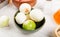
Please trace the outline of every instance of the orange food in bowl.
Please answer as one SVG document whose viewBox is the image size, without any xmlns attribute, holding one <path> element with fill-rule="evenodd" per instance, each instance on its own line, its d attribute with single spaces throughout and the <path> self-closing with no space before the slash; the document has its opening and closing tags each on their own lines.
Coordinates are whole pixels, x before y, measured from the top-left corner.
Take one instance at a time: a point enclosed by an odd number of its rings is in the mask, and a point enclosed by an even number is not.
<svg viewBox="0 0 60 37">
<path fill-rule="evenodd" d="M 59 25 L 60 23 L 60 8 L 54 15 L 54 19 L 57 24 Z"/>
<path fill-rule="evenodd" d="M 27 3 L 31 5 L 32 7 L 36 4 L 36 0 L 12 0 L 13 3 L 18 9 L 22 3 Z"/>
</svg>

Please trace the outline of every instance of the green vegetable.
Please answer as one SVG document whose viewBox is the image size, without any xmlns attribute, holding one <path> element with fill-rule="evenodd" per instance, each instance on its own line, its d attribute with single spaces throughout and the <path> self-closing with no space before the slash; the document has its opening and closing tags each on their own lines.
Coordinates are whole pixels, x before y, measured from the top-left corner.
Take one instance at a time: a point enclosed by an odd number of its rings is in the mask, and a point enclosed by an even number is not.
<svg viewBox="0 0 60 37">
<path fill-rule="evenodd" d="M 28 20 L 24 22 L 23 25 L 23 29 L 26 30 L 35 30 L 36 26 L 35 22 L 31 20 Z"/>
</svg>

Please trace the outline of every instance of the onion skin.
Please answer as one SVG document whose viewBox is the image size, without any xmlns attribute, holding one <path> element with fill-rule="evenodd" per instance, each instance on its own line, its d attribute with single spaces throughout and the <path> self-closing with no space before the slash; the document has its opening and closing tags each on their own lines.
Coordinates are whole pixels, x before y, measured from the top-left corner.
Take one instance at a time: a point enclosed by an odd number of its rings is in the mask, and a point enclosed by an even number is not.
<svg viewBox="0 0 60 37">
<path fill-rule="evenodd" d="M 22 3 L 27 3 L 31 5 L 32 8 L 36 3 L 36 0 L 12 0 L 13 3 L 18 9 Z"/>
</svg>

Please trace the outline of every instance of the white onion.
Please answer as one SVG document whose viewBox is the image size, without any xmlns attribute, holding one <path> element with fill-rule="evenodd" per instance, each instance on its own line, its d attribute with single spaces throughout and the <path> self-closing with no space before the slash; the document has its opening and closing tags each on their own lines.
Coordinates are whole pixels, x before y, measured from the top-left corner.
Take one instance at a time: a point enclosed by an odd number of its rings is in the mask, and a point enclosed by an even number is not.
<svg viewBox="0 0 60 37">
<path fill-rule="evenodd" d="M 7 16 L 1 16 L 0 19 L 0 27 L 4 27 L 8 26 L 9 22 L 9 17 Z"/>
<path fill-rule="evenodd" d="M 38 9 L 33 9 L 30 13 L 30 18 L 35 21 L 38 22 L 42 20 L 44 16 L 42 11 Z"/>
<path fill-rule="evenodd" d="M 18 24 L 21 24 L 27 19 L 24 13 L 22 12 L 20 12 L 20 14 L 19 12 L 15 18 Z"/>
<path fill-rule="evenodd" d="M 28 3 L 25 3 L 21 4 L 21 5 L 19 9 L 20 11 L 25 13 L 26 14 L 30 12 L 31 11 L 31 7 Z"/>
</svg>

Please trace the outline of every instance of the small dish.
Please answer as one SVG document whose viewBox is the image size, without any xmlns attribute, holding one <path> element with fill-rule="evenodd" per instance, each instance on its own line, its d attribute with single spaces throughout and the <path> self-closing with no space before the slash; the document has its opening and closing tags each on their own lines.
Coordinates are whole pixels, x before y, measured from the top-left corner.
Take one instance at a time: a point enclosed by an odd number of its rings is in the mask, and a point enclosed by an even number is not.
<svg viewBox="0 0 60 37">
<path fill-rule="evenodd" d="M 36 23 L 36 27 L 35 30 L 39 29 L 40 28 L 44 25 L 45 21 L 45 17 L 39 22 L 34 22 Z M 14 21 L 16 25 L 20 28 L 24 30 L 22 27 L 23 26 L 17 23 L 15 18 L 16 16 L 20 11 L 17 11 L 14 16 Z"/>
</svg>

